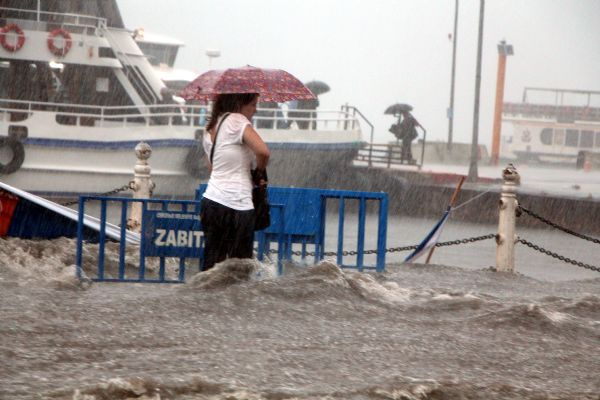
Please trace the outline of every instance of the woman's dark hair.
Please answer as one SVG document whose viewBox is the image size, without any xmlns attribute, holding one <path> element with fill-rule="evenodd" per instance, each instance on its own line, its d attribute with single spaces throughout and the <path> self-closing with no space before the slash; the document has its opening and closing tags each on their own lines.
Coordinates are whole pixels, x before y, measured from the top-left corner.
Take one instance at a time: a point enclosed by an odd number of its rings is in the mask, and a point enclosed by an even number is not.
<svg viewBox="0 0 600 400">
<path fill-rule="evenodd" d="M 212 130 L 216 126 L 219 116 L 228 112 L 239 112 L 243 106 L 251 103 L 258 95 L 257 93 L 234 93 L 230 94 L 219 94 L 212 107 L 212 111 L 207 123 L 206 130 L 208 131 Z"/>
</svg>

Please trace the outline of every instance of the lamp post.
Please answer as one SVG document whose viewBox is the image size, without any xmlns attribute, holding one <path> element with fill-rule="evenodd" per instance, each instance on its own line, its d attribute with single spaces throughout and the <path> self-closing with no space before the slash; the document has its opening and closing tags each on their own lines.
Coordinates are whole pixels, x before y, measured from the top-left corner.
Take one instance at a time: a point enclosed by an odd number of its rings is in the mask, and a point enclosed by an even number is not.
<svg viewBox="0 0 600 400">
<path fill-rule="evenodd" d="M 498 55 L 499 53 L 498 64 L 497 79 L 495 105 L 493 128 L 492 147 L 491 152 L 490 165 L 498 166 L 501 131 L 501 119 L 503 103 L 505 81 L 506 57 L 514 54 L 512 45 L 507 44 L 505 40 L 502 40 L 498 45 Z"/>
<path fill-rule="evenodd" d="M 209 69 L 211 68 L 212 64 L 212 59 L 220 57 L 221 53 L 220 50 L 214 49 L 207 49 L 205 54 L 207 55 L 209 61 L 208 64 Z"/>
<path fill-rule="evenodd" d="M 451 81 L 450 102 L 447 114 L 448 114 L 449 125 L 448 130 L 448 136 L 447 149 L 451 150 L 452 146 L 453 136 L 454 106 L 455 77 L 456 59 L 457 30 L 458 16 L 459 0 L 455 0 L 455 9 L 453 39 L 452 63 L 451 74 Z"/>
<path fill-rule="evenodd" d="M 477 61 L 476 72 L 475 93 L 472 140 L 470 162 L 468 176 L 468 181 L 472 182 L 477 180 L 478 174 L 477 164 L 479 155 L 478 140 L 479 110 L 480 97 L 481 77 L 482 40 L 483 38 L 484 10 L 484 0 L 480 0 L 480 12 L 479 21 L 478 42 Z"/>
</svg>

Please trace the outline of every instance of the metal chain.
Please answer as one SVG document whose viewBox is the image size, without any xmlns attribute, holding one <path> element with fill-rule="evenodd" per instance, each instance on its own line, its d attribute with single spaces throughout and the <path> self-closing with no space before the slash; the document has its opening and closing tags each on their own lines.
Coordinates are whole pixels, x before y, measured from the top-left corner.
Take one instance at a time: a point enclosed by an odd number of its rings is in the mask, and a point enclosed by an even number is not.
<svg viewBox="0 0 600 400">
<path fill-rule="evenodd" d="M 577 266 L 592 270 L 600 273 L 600 267 L 595 266 L 578 261 L 569 258 L 550 251 L 519 237 L 517 241 L 535 250 L 567 263 Z"/>
<path fill-rule="evenodd" d="M 110 191 L 96 195 L 99 196 L 103 197 L 105 196 L 109 196 L 131 189 L 131 185 L 133 184 L 133 181 L 131 181 L 125 185 L 122 186 L 114 189 Z M 69 202 L 61 203 L 61 205 L 66 206 L 68 206 L 76 204 L 79 202 L 79 199 L 75 200 Z"/>
<path fill-rule="evenodd" d="M 483 240 L 491 239 L 495 239 L 497 235 L 493 233 L 491 234 L 490 234 L 474 237 L 462 239 L 451 241 L 437 243 L 436 246 L 437 247 L 449 246 L 454 245 L 471 243 Z"/>
<path fill-rule="evenodd" d="M 436 243 L 435 247 L 439 247 L 471 243 L 483 240 L 492 239 L 496 237 L 495 233 L 486 235 L 443 242 Z M 408 245 L 410 246 L 405 246 L 386 249 L 386 253 L 400 252 L 418 249 L 418 245 Z M 343 256 L 350 256 L 357 255 L 359 252 L 352 250 L 348 251 L 344 250 L 341 254 Z M 323 256 L 337 256 L 339 252 L 324 252 Z M 365 250 L 362 254 L 377 254 L 377 250 Z M 302 255 L 302 251 L 292 251 L 291 254 L 298 256 Z M 278 249 L 270 249 L 268 252 L 272 254 L 278 253 Z M 314 256 L 316 252 L 305 252 L 305 255 L 310 256 Z"/>
<path fill-rule="evenodd" d="M 574 231 L 568 228 L 563 227 L 540 216 L 528 209 L 520 205 L 519 205 L 517 210 L 524 212 L 532 217 L 537 219 L 545 223 L 554 228 L 582 239 L 593 242 L 593 243 L 600 244 L 600 240 Z"/>
</svg>

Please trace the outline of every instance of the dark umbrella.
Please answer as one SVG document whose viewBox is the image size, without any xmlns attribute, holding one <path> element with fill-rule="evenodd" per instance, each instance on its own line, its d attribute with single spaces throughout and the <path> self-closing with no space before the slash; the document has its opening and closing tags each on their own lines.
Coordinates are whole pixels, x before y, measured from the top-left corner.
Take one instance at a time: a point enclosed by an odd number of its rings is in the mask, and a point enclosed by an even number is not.
<svg viewBox="0 0 600 400">
<path fill-rule="evenodd" d="M 330 91 L 330 89 L 329 85 L 324 82 L 316 80 L 308 82 L 304 85 L 309 88 L 314 95 L 318 96 L 325 93 L 326 93 Z"/>
<path fill-rule="evenodd" d="M 391 105 L 385 110 L 384 114 L 397 115 L 403 112 L 408 112 L 412 111 L 413 107 L 411 105 L 403 103 L 397 103 L 392 105 Z"/>
<path fill-rule="evenodd" d="M 283 102 L 298 99 L 315 99 L 313 93 L 292 75 L 285 71 L 277 69 L 268 69 L 246 66 L 238 68 L 232 68 L 224 70 L 213 70 L 203 73 L 183 89 L 180 96 L 186 99 L 213 100 L 218 94 L 233 93 L 259 93 L 262 102 Z"/>
</svg>

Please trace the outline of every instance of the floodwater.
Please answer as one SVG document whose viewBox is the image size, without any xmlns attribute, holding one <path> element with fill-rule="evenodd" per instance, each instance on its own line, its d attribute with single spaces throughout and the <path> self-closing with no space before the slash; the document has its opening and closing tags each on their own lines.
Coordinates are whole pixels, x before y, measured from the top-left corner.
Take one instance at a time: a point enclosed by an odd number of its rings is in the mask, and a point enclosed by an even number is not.
<svg viewBox="0 0 600 400">
<path fill-rule="evenodd" d="M 385 273 L 358 273 L 326 261 L 312 267 L 287 265 L 283 276 L 276 277 L 274 264 L 231 260 L 201 274 L 189 269 L 186 285 L 81 283 L 74 278 L 75 242 L 71 239 L 32 241 L 0 238 L 0 399 L 251 399 L 600 399 L 600 273 L 571 266 L 521 246 L 517 248 L 517 274 L 494 273 L 494 240 L 436 249 L 432 261 L 435 265 L 399 265 L 406 252 L 389 254 Z M 566 255 L 597 265 L 597 245 L 550 231 L 520 231 L 521 235 Z M 391 217 L 387 247 L 415 244 L 424 236 L 434 221 Z M 448 222 L 441 241 L 493 233 L 496 227 Z M 85 246 L 86 274 L 92 277 L 96 246 Z M 108 267 L 117 257 L 117 245 L 108 245 Z M 335 248 L 333 234 L 328 233 L 328 248 Z M 135 261 L 135 248 L 128 249 L 128 259 Z M 375 240 L 369 235 L 366 247 L 371 247 Z M 326 230 L 333 231 L 336 225 L 332 220 Z M 351 247 L 351 228 L 345 242 Z M 369 216 L 368 228 L 375 223 Z"/>
</svg>

